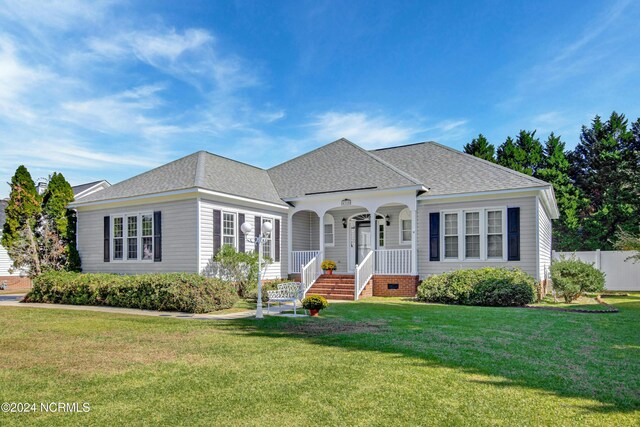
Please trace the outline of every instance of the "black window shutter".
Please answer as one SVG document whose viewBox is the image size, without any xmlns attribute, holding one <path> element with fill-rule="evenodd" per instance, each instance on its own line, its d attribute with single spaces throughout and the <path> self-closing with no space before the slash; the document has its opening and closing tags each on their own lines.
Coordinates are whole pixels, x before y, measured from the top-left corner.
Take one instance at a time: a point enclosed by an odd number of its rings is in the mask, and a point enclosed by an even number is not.
<svg viewBox="0 0 640 427">
<path fill-rule="evenodd" d="M 440 216 L 439 212 L 433 212 L 429 214 L 429 261 L 440 261 L 439 249 L 440 247 L 439 235 L 440 229 Z"/>
<path fill-rule="evenodd" d="M 104 246 L 103 250 L 104 252 L 103 257 L 103 261 L 106 262 L 110 262 L 110 217 L 105 215 L 104 220 Z"/>
<path fill-rule="evenodd" d="M 213 210 L 213 256 L 217 255 L 221 247 L 221 210 Z"/>
<path fill-rule="evenodd" d="M 238 252 L 245 252 L 245 245 L 246 237 L 242 231 L 241 228 L 242 225 L 245 221 L 245 214 L 239 212 L 238 217 Z"/>
<path fill-rule="evenodd" d="M 275 219 L 274 224 L 274 231 L 275 247 L 274 262 L 280 262 L 280 246 L 281 242 L 280 237 L 280 221 L 279 219 Z"/>
<path fill-rule="evenodd" d="M 161 211 L 154 211 L 154 262 L 162 262 L 162 216 Z"/>
<path fill-rule="evenodd" d="M 520 208 L 518 207 L 507 208 L 507 230 L 508 238 L 507 242 L 508 248 L 508 261 L 520 261 Z"/>
<path fill-rule="evenodd" d="M 259 236 L 261 232 L 261 217 L 257 216 L 255 216 L 254 219 L 254 225 L 255 237 Z M 255 246 L 255 250 L 258 251 L 259 249 L 258 243 L 256 240 Z"/>
</svg>

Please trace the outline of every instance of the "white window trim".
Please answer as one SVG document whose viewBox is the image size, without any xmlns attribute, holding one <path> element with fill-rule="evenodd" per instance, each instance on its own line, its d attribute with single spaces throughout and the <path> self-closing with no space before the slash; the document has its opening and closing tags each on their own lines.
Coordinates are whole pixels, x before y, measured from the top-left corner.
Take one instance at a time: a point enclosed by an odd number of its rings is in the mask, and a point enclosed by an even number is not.
<svg viewBox="0 0 640 427">
<path fill-rule="evenodd" d="M 114 214 L 110 215 L 110 262 L 119 263 L 150 263 L 154 262 L 156 248 L 154 240 L 153 245 L 153 254 L 151 259 L 146 260 L 142 258 L 142 237 L 142 217 L 148 215 L 152 217 L 152 227 L 151 236 L 145 236 L 154 239 L 155 235 L 155 220 L 153 212 L 145 212 L 134 212 Z M 128 259 L 128 217 L 137 217 L 137 233 L 136 237 L 137 241 L 137 259 Z M 114 242 L 114 218 L 123 218 L 123 228 L 122 232 L 123 246 L 123 255 L 122 259 L 114 259 L 114 252 L 115 247 Z"/>
<path fill-rule="evenodd" d="M 327 247 L 334 247 L 335 245 L 335 220 L 332 214 L 325 214 L 324 217 L 324 222 L 323 226 L 331 225 L 331 229 L 332 241 L 331 243 L 327 243 L 326 234 L 324 228 L 322 231 L 324 235 L 324 246 Z"/>
<path fill-rule="evenodd" d="M 471 263 L 478 262 L 487 263 L 498 262 L 500 263 L 508 261 L 507 254 L 507 240 L 506 236 L 507 228 L 507 206 L 497 206 L 495 207 L 488 207 L 464 209 L 453 209 L 440 211 L 440 250 L 442 255 L 441 262 L 466 262 Z M 503 249 L 501 258 L 489 258 L 487 255 L 487 240 L 488 230 L 487 211 L 502 211 L 502 221 Z M 465 214 L 468 212 L 480 212 L 480 218 L 481 230 L 480 237 L 480 258 L 466 258 L 466 243 Z M 450 214 L 453 213 L 458 214 L 458 258 L 445 258 L 445 214 Z"/>
<path fill-rule="evenodd" d="M 238 245 L 238 216 L 237 212 L 223 210 L 220 216 L 220 220 L 221 242 L 224 246 L 224 237 L 230 235 L 225 235 L 224 230 L 224 216 L 225 214 L 233 216 L 233 233 L 234 241 L 233 246 L 237 251 Z"/>
<path fill-rule="evenodd" d="M 411 222 L 413 221 L 411 211 L 409 208 L 404 208 L 400 213 L 398 217 L 399 226 L 399 245 L 411 245 L 412 240 L 404 240 L 403 237 L 403 225 L 402 227 L 403 220 L 408 220 Z M 413 227 L 412 223 L 411 226 L 408 231 L 413 239 L 413 232 L 412 234 Z M 408 218 L 404 218 L 402 214 L 408 213 Z"/>
</svg>

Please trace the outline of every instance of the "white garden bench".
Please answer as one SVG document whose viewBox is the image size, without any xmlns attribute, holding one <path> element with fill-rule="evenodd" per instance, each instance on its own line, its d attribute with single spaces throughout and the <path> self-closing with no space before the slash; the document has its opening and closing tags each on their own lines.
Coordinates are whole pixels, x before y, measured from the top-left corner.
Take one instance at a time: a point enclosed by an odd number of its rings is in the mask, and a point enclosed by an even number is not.
<svg viewBox="0 0 640 427">
<path fill-rule="evenodd" d="M 296 307 L 297 301 L 304 299 L 304 291 L 303 284 L 298 282 L 288 282 L 288 283 L 277 284 L 277 290 L 268 290 L 267 293 L 268 297 L 267 306 L 267 312 L 269 313 L 271 304 L 276 303 L 281 304 L 290 302 L 293 304 L 294 316 L 297 315 Z"/>
</svg>

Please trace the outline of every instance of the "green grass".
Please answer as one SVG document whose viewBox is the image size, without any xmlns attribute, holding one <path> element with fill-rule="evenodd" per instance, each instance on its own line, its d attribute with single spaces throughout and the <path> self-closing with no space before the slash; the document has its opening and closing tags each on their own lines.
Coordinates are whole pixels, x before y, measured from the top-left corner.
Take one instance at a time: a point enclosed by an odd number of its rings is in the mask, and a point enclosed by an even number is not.
<svg viewBox="0 0 640 427">
<path fill-rule="evenodd" d="M 334 304 L 317 319 L 268 318 L 264 320 L 202 321 L 44 309 L 0 308 L 0 362 L 0 401 L 43 402 L 90 402 L 92 411 L 87 414 L 0 414 L 0 425 L 392 425 L 638 425 L 640 421 L 640 296 L 608 298 L 621 312 L 598 315 L 537 310 L 431 305 L 393 299 L 367 299 L 356 303 Z"/>
</svg>

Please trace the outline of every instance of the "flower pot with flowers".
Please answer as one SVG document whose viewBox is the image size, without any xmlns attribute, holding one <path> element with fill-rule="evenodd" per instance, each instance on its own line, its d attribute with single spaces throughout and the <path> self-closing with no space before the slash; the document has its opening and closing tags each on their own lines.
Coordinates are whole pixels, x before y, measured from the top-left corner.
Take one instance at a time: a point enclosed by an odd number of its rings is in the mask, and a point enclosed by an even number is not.
<svg viewBox="0 0 640 427">
<path fill-rule="evenodd" d="M 336 270 L 337 266 L 335 262 L 331 260 L 324 260 L 321 265 L 322 270 L 327 274 L 331 275 L 334 270 Z"/>
<path fill-rule="evenodd" d="M 320 310 L 327 308 L 329 304 L 325 298 L 319 295 L 309 295 L 302 300 L 302 308 L 309 310 L 311 317 L 317 317 Z"/>
</svg>

